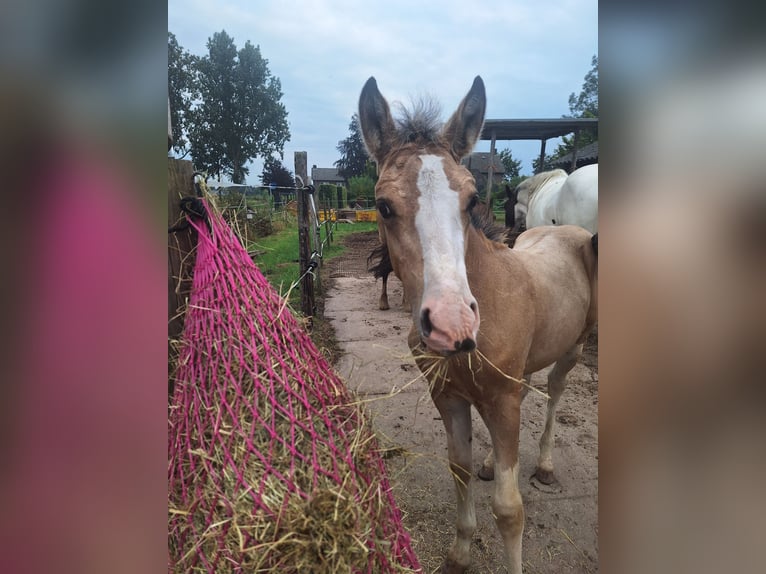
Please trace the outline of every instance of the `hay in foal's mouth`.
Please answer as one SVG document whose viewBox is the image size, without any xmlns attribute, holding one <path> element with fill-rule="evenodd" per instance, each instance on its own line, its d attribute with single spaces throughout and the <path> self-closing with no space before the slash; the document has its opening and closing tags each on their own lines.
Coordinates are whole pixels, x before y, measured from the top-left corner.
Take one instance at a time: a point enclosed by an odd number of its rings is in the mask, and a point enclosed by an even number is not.
<svg viewBox="0 0 766 574">
<path fill-rule="evenodd" d="M 199 228 L 200 244 L 191 299 L 187 313 L 169 419 L 169 571 L 174 572 L 404 573 L 420 571 L 393 497 L 378 443 L 359 400 L 345 387 L 243 249 L 214 221 L 212 235 Z"/>
<path fill-rule="evenodd" d="M 481 387 L 481 371 L 486 363 L 487 367 L 501 376 L 505 380 L 525 387 L 541 395 L 546 399 L 550 399 L 549 395 L 531 385 L 527 379 L 518 379 L 506 373 L 496 365 L 479 349 L 466 353 L 457 353 L 446 356 L 429 350 L 422 342 L 411 351 L 428 384 L 430 394 L 441 390 L 448 381 L 449 368 L 451 363 L 461 363 L 465 361 L 467 368 L 470 372 L 475 385 Z"/>
</svg>

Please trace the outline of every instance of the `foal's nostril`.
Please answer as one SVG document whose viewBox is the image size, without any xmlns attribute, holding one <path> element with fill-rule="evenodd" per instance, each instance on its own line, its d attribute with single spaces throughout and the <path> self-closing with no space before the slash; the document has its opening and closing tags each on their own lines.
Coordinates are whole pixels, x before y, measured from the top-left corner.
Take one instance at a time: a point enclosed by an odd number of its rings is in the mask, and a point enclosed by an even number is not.
<svg viewBox="0 0 766 574">
<path fill-rule="evenodd" d="M 475 314 L 477 311 L 477 303 L 474 301 L 473 300 L 470 304 L 471 311 L 472 310 Z"/>
<path fill-rule="evenodd" d="M 455 342 L 456 351 L 463 351 L 468 352 L 472 351 L 476 348 L 476 344 L 474 340 L 470 338 L 466 338 L 461 342 Z"/>
<path fill-rule="evenodd" d="M 433 326 L 430 319 L 430 310 L 427 308 L 422 311 L 421 316 L 421 332 L 424 337 L 429 337 L 433 329 Z"/>
</svg>

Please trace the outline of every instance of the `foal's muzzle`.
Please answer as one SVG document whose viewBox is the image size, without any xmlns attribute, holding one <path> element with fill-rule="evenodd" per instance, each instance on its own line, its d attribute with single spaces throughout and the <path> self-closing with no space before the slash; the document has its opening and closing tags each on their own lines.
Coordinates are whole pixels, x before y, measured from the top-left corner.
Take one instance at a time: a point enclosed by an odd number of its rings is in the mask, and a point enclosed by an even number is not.
<svg viewBox="0 0 766 574">
<path fill-rule="evenodd" d="M 470 352 L 476 348 L 476 340 L 479 324 L 479 316 L 478 307 L 474 299 L 469 302 L 448 303 L 437 301 L 424 301 L 420 314 L 419 328 L 421 337 L 426 346 L 432 351 L 445 355 L 461 352 Z"/>
</svg>

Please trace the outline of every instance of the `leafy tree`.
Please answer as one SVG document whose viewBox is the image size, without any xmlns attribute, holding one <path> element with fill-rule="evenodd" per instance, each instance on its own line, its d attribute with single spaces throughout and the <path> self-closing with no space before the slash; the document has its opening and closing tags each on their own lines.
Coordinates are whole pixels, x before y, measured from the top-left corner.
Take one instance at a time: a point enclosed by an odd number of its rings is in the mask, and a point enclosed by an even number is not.
<svg viewBox="0 0 766 574">
<path fill-rule="evenodd" d="M 247 41 L 242 49 L 238 51 L 232 38 L 224 31 L 212 35 L 207 44 L 209 54 L 196 60 L 195 83 L 198 87 L 199 105 L 192 110 L 189 131 L 192 154 L 198 167 L 218 176 L 226 175 L 235 183 L 243 183 L 250 170 L 245 165 L 256 156 L 271 156 L 274 152 L 282 156 L 284 144 L 289 138 L 286 109 L 281 102 L 281 82 L 268 70 L 268 61 L 262 58 L 259 48 Z"/>
<path fill-rule="evenodd" d="M 280 160 L 269 156 L 265 161 L 263 171 L 260 177 L 262 185 L 268 185 L 272 183 L 281 188 L 286 187 L 295 188 L 295 180 L 293 174 L 284 166 Z M 276 189 L 273 193 L 274 206 L 279 206 L 283 205 L 286 197 L 290 197 L 291 192 L 281 189 Z"/>
<path fill-rule="evenodd" d="M 194 79 L 194 57 L 179 45 L 174 34 L 168 31 L 168 91 L 173 139 L 172 149 L 182 157 L 189 153 L 188 142 L 186 136 L 191 108 Z"/>
<path fill-rule="evenodd" d="M 572 117 L 591 118 L 597 118 L 599 113 L 598 92 L 598 57 L 594 55 L 591 63 L 592 67 L 585 77 L 581 92 L 577 97 L 573 92 L 569 97 L 569 106 Z"/>
<path fill-rule="evenodd" d="M 543 165 L 544 166 L 540 167 L 540 160 L 538 155 L 533 161 L 533 169 L 534 173 L 539 173 L 542 171 L 546 171 L 554 169 L 552 162 L 561 155 L 564 155 L 565 152 L 561 154 L 545 155 Z"/>
<path fill-rule="evenodd" d="M 505 172 L 503 177 L 504 181 L 510 181 L 520 176 L 521 160 L 517 160 L 512 157 L 512 153 L 510 149 L 504 149 L 497 153 L 497 157 L 501 160 L 505 169 Z"/>
<path fill-rule="evenodd" d="M 582 89 L 579 95 L 571 93 L 569 97 L 569 103 L 570 115 L 563 117 L 586 118 L 598 118 L 598 56 L 594 55 L 591 62 L 592 68 L 585 76 Z M 550 158 L 546 158 L 546 162 L 558 158 L 574 150 L 574 136 L 564 136 L 560 144 Z M 577 142 L 578 148 L 598 140 L 598 129 L 592 130 L 582 130 L 579 134 Z"/>
<path fill-rule="evenodd" d="M 265 160 L 263 171 L 260 177 L 262 185 L 267 186 L 272 183 L 280 187 L 295 187 L 295 180 L 293 174 L 284 166 L 280 160 L 270 157 Z"/>
<path fill-rule="evenodd" d="M 368 205 L 374 198 L 375 180 L 368 175 L 361 175 L 359 176 L 353 176 L 349 179 L 348 196 L 349 203 L 355 200 L 365 200 Z"/>
<path fill-rule="evenodd" d="M 333 163 L 340 175 L 349 183 L 352 177 L 367 175 L 376 180 L 374 164 L 370 160 L 363 142 L 359 125 L 359 119 L 357 114 L 353 114 L 349 127 L 349 136 L 338 142 L 336 149 L 341 154 L 341 158 Z"/>
</svg>

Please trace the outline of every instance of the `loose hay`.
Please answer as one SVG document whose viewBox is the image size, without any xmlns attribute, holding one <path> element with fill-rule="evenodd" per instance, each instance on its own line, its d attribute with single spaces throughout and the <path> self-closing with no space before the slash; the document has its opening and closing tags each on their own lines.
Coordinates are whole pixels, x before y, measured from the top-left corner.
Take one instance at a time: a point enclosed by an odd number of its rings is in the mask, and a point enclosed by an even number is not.
<svg viewBox="0 0 766 574">
<path fill-rule="evenodd" d="M 223 221 L 208 207 L 212 231 L 202 222 L 192 222 L 198 233 L 198 252 L 169 418 L 169 570 L 173 572 L 359 572 L 380 573 L 420 572 L 420 568 L 394 500 L 378 444 L 359 403 L 344 386 Z"/>
</svg>

